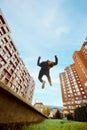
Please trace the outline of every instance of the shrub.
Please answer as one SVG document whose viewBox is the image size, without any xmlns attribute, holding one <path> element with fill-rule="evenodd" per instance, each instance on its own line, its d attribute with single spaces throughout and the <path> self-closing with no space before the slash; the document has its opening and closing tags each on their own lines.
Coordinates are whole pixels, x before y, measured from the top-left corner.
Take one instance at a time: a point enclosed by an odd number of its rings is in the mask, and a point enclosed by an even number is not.
<svg viewBox="0 0 87 130">
<path fill-rule="evenodd" d="M 59 110 L 58 109 L 54 116 L 55 119 L 61 119 L 61 114 Z"/>
<path fill-rule="evenodd" d="M 67 120 L 73 120 L 73 117 L 71 113 L 67 114 Z"/>
</svg>

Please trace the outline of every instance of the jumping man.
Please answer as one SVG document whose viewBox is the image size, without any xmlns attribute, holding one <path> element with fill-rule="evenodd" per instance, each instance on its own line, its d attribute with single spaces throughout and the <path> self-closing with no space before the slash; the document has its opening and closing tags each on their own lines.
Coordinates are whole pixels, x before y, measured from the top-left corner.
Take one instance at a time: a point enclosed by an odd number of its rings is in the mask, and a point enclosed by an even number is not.
<svg viewBox="0 0 87 130">
<path fill-rule="evenodd" d="M 54 56 L 55 58 L 55 62 L 49 61 L 51 60 L 44 61 L 40 63 L 40 61 L 41 57 L 39 56 L 38 58 L 37 65 L 41 67 L 38 77 L 38 78 L 42 84 L 42 88 L 46 87 L 45 86 L 45 81 L 42 79 L 43 75 L 47 75 L 46 76 L 51 87 L 52 85 L 49 69 L 50 71 L 50 67 L 51 68 L 56 65 L 58 64 L 58 59 L 56 55 Z"/>
</svg>

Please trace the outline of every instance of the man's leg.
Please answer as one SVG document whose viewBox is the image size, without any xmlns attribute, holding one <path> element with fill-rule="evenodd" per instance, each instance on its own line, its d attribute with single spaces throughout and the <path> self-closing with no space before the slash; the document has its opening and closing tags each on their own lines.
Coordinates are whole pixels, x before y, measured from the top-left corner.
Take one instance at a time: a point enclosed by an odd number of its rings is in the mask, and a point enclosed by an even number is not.
<svg viewBox="0 0 87 130">
<path fill-rule="evenodd" d="M 44 75 L 40 72 L 38 76 L 39 81 L 42 82 L 43 82 L 42 78 L 43 76 Z"/>
<path fill-rule="evenodd" d="M 48 83 L 49 81 L 50 86 L 52 86 L 51 78 L 50 77 L 46 77 L 48 78 Z"/>
<path fill-rule="evenodd" d="M 50 85 L 51 87 L 52 85 L 51 78 L 49 74 L 49 73 L 45 76 L 47 76 L 48 81 Z"/>
<path fill-rule="evenodd" d="M 43 73 L 40 72 L 38 78 L 42 84 L 42 88 L 46 87 L 45 86 L 45 81 L 43 81 L 42 76 L 43 78 Z"/>
</svg>

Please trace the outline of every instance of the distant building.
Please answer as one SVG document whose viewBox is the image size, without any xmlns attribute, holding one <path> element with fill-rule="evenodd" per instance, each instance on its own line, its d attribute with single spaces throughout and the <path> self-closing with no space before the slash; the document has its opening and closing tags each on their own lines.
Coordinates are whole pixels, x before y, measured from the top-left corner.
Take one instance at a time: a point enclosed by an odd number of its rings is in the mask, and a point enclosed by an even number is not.
<svg viewBox="0 0 87 130">
<path fill-rule="evenodd" d="M 25 65 L 24 64 L 23 60 L 21 59 L 13 41 L 10 34 L 11 34 L 11 32 L 5 19 L 0 9 L 0 81 L 4 83 L 4 84 L 15 92 L 19 95 L 23 97 L 30 103 L 32 103 L 33 94 L 34 90 L 35 83 L 33 79 L 30 75 L 30 74 L 27 69 Z"/>
<path fill-rule="evenodd" d="M 36 102 L 34 105 L 35 108 L 39 111 L 43 113 L 43 110 L 44 106 L 42 102 Z"/>
<path fill-rule="evenodd" d="M 52 118 L 54 117 L 58 109 L 56 108 L 51 108 L 49 117 Z"/>
<path fill-rule="evenodd" d="M 62 94 L 63 105 L 64 107 L 64 112 L 65 114 L 71 112 L 69 113 L 74 113 L 75 108 L 84 104 L 85 103 L 87 103 L 87 42 L 84 42 L 80 50 L 81 51 L 75 51 L 73 55 L 73 58 L 75 63 L 74 63 L 68 67 L 66 67 L 64 72 L 60 74 L 60 83 Z"/>
<path fill-rule="evenodd" d="M 55 118 L 55 115 L 57 111 L 59 111 L 61 115 L 61 118 L 63 118 L 63 107 L 53 106 L 49 106 L 50 110 L 50 114 L 49 117 L 51 118 Z"/>
</svg>

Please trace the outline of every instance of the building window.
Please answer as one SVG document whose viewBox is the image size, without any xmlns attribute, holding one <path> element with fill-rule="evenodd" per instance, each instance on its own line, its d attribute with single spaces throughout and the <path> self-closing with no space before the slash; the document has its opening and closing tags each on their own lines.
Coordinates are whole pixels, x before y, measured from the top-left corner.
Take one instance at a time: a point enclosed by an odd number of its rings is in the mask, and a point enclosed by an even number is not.
<svg viewBox="0 0 87 130">
<path fill-rule="evenodd" d="M 1 39 L 0 44 L 0 45 L 4 44 L 4 43 Z"/>
<path fill-rule="evenodd" d="M 0 24 L 3 24 L 1 20 L 0 18 Z"/>
<path fill-rule="evenodd" d="M 82 90 L 82 94 L 85 94 L 84 90 L 83 92 Z"/>
<path fill-rule="evenodd" d="M 80 88 L 80 90 L 83 90 L 83 88 Z"/>
</svg>

